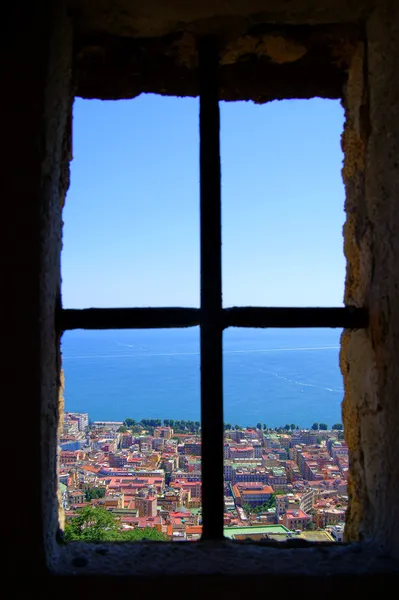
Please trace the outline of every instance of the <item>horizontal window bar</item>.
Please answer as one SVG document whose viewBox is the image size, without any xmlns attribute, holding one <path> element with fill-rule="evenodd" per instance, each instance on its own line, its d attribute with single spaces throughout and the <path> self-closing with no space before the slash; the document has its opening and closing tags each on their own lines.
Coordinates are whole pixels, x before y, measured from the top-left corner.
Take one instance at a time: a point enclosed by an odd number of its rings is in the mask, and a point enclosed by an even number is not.
<svg viewBox="0 0 399 600">
<path fill-rule="evenodd" d="M 364 328 L 368 326 L 368 314 L 365 309 L 350 306 L 341 308 L 297 307 L 299 308 L 291 307 L 277 308 L 271 307 L 236 307 L 224 309 L 223 314 L 223 327 L 286 328 L 299 328 L 303 327 L 316 328 L 344 328 L 353 329 Z"/>
<path fill-rule="evenodd" d="M 59 317 L 59 329 L 63 331 L 75 329 L 133 329 L 172 328 L 179 328 L 197 326 L 200 324 L 200 310 L 193 308 L 100 308 L 78 309 L 61 309 Z"/>
<path fill-rule="evenodd" d="M 366 309 L 354 307 L 330 308 L 318 308 L 286 307 L 282 308 L 266 307 L 233 307 L 220 310 L 222 328 L 232 327 L 263 328 L 299 328 L 304 327 L 323 328 L 341 328 L 356 329 L 368 327 L 368 314 Z M 197 326 L 204 322 L 202 309 L 188 308 L 101 308 L 79 309 L 61 309 L 58 318 L 59 330 L 86 329 L 140 329 L 163 328 L 179 328 Z"/>
</svg>

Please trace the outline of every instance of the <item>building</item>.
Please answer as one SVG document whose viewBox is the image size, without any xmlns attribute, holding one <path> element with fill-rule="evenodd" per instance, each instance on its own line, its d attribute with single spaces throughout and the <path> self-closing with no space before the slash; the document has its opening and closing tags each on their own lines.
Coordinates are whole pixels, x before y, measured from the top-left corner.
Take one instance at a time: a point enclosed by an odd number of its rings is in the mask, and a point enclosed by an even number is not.
<svg viewBox="0 0 399 600">
<path fill-rule="evenodd" d="M 259 482 L 264 484 L 268 484 L 270 475 L 269 472 L 261 469 L 235 468 L 233 466 L 232 473 L 232 483 L 248 483 L 252 482 L 254 483 Z"/>
<path fill-rule="evenodd" d="M 162 438 L 166 440 L 167 440 L 171 439 L 174 433 L 174 432 L 173 428 L 169 427 L 156 427 L 154 430 L 154 437 L 157 438 Z"/>
<path fill-rule="evenodd" d="M 104 498 L 99 501 L 106 509 L 123 509 L 124 507 L 124 494 L 122 493 L 110 493 L 112 494 L 107 494 Z"/>
<path fill-rule="evenodd" d="M 258 443 L 254 443 L 253 446 L 253 454 L 254 458 L 261 458 L 262 454 L 262 445 Z"/>
<path fill-rule="evenodd" d="M 136 506 L 138 510 L 138 517 L 155 517 L 157 514 L 157 500 L 156 496 L 145 496 L 143 497 L 137 496 L 135 500 Z"/>
<path fill-rule="evenodd" d="M 188 442 L 184 444 L 184 454 L 189 455 L 197 456 L 201 456 L 201 442 Z"/>
<path fill-rule="evenodd" d="M 230 446 L 229 451 L 230 458 L 234 460 L 240 460 L 248 458 L 254 458 L 254 447 L 249 445 L 242 445 L 237 446 Z"/>
<path fill-rule="evenodd" d="M 89 424 L 89 417 L 88 413 L 82 413 L 66 412 L 65 414 L 64 412 L 64 417 L 65 421 L 69 420 L 74 419 L 77 421 L 78 425 L 78 430 L 80 431 L 84 431 L 88 428 Z"/>
<path fill-rule="evenodd" d="M 344 531 L 344 527 L 345 527 L 344 523 L 338 523 L 332 527 L 331 530 L 331 534 L 333 538 L 336 542 L 343 542 Z"/>
<path fill-rule="evenodd" d="M 284 526 L 291 530 L 301 530 L 306 529 L 307 524 L 312 521 L 312 517 L 299 509 L 288 509 L 284 514 L 281 521 Z"/>
<path fill-rule="evenodd" d="M 131 433 L 127 432 L 125 432 L 121 434 L 120 439 L 120 444 L 121 448 L 130 448 L 130 446 L 132 446 L 133 441 L 133 437 Z"/>
<path fill-rule="evenodd" d="M 315 499 L 316 491 L 312 488 L 302 493 L 300 497 L 300 509 L 306 513 L 307 513 L 313 508 Z"/>
<path fill-rule="evenodd" d="M 72 489 L 74 490 L 67 490 L 67 498 L 68 502 L 70 505 L 83 504 L 85 501 L 85 495 L 84 491 L 80 490 Z"/>
<path fill-rule="evenodd" d="M 65 450 L 67 451 L 61 451 L 59 457 L 60 465 L 75 465 L 82 457 L 83 459 L 84 454 L 78 451 L 69 451 Z"/>
<path fill-rule="evenodd" d="M 237 483 L 232 487 L 233 495 L 236 505 L 243 507 L 246 503 L 252 507 L 254 507 L 266 503 L 271 497 L 274 491 L 272 487 L 263 484 L 259 482 L 260 483 Z"/>
<path fill-rule="evenodd" d="M 123 427 L 123 421 L 94 421 L 92 424 L 93 429 L 98 429 L 111 431 L 115 431 L 116 432 L 122 425 Z"/>
<path fill-rule="evenodd" d="M 109 465 L 112 468 L 118 468 L 126 466 L 128 462 L 128 458 L 127 455 L 121 454 L 119 454 L 109 453 L 108 457 Z"/>
</svg>

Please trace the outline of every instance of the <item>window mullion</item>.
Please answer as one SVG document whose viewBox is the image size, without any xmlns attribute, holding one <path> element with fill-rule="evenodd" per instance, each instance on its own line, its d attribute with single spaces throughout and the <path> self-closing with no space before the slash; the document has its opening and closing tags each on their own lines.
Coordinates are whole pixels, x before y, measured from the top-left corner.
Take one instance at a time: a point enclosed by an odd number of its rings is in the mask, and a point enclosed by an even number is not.
<svg viewBox="0 0 399 600">
<path fill-rule="evenodd" d="M 216 42 L 210 38 L 201 40 L 199 48 L 200 102 L 200 202 L 201 282 L 201 332 L 200 336 L 201 358 L 202 484 L 203 530 L 202 539 L 223 539 L 223 530 L 224 495 L 223 490 L 223 413 L 222 336 L 223 332 L 222 315 L 221 246 L 221 182 L 219 130 L 220 126 L 218 81 L 219 59 Z"/>
</svg>

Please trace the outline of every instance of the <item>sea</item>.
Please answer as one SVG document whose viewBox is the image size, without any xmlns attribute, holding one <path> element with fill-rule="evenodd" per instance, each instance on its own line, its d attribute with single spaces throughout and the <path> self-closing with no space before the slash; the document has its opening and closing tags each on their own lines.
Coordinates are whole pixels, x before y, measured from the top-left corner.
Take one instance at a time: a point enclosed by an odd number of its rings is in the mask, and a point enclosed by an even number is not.
<svg viewBox="0 0 399 600">
<path fill-rule="evenodd" d="M 88 412 L 90 420 L 115 420 L 151 418 L 200 421 L 200 343 L 199 328 L 188 329 L 142 330 L 72 331 L 64 333 L 62 341 L 62 357 L 65 376 L 65 411 Z M 273 428 L 293 423 L 303 428 L 310 427 L 315 422 L 331 425 L 341 422 L 341 405 L 343 397 L 343 381 L 339 366 L 339 346 L 341 329 L 244 329 L 232 328 L 225 331 L 223 340 L 224 360 L 224 421 L 233 425 L 254 426 L 259 422 Z"/>
</svg>

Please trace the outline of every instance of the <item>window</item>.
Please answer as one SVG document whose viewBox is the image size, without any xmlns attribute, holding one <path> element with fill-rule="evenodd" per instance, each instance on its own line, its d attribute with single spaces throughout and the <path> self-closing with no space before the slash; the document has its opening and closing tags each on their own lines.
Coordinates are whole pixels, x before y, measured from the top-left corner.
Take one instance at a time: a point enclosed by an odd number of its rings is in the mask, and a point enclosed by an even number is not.
<svg viewBox="0 0 399 600">
<path fill-rule="evenodd" d="M 399 465 L 397 392 L 398 264 L 397 158 L 398 150 L 398 3 L 375 0 L 358 2 L 298 0 L 287 3 L 258 1 L 247 3 L 169 3 L 166 9 L 160 4 L 122 3 L 41 3 L 41 10 L 27 12 L 20 4 L 7 23 L 4 86 L 6 152 L 3 181 L 6 234 L 3 238 L 4 305 L 2 398 L 11 427 L 6 429 L 14 462 L 22 471 L 27 500 L 15 518 L 4 518 L 8 577 L 21 591 L 20 596 L 29 595 L 40 586 L 40 593 L 49 597 L 60 593 L 86 597 L 101 587 L 102 594 L 153 589 L 167 596 L 176 593 L 173 584 L 191 584 L 197 595 L 208 595 L 211 583 L 235 598 L 251 590 L 261 593 L 269 586 L 285 590 L 294 582 L 302 590 L 316 584 L 331 596 L 337 585 L 367 595 L 379 593 L 397 580 L 398 524 L 397 482 Z M 292 97 L 344 97 L 347 114 L 344 174 L 347 188 L 345 237 L 347 264 L 346 302 L 368 309 L 370 316 L 367 329 L 349 333 L 343 338 L 342 357 L 351 443 L 354 505 L 351 514 L 351 538 L 365 541 L 347 548 L 313 548 L 297 552 L 226 543 L 145 547 L 93 547 L 75 545 L 74 551 L 57 543 L 56 444 L 60 366 L 56 332 L 62 329 L 59 301 L 62 206 L 68 184 L 71 96 L 122 99 L 145 91 L 183 95 L 197 94 L 195 70 L 171 57 L 170 46 L 177 41 L 186 48 L 186 32 L 238 34 L 238 45 L 249 29 L 303 40 L 310 52 L 297 61 L 282 64 L 263 59 L 247 65 L 239 62 L 222 68 L 221 98 L 269 100 Z M 15 415 L 23 411 L 23 444 L 15 444 Z M 35 468 L 23 468 L 28 454 Z M 52 573 L 70 575 L 61 580 Z M 287 564 L 293 577 L 287 580 Z"/>
<path fill-rule="evenodd" d="M 219 93 L 218 76 L 219 62 L 218 51 L 213 41 L 203 40 L 200 49 L 200 241 L 201 273 L 200 308 L 140 308 L 70 309 L 60 310 L 59 331 L 75 329 L 144 329 L 200 326 L 201 383 L 202 461 L 203 540 L 223 540 L 224 491 L 223 482 L 223 386 L 222 341 L 223 331 L 229 327 L 281 328 L 294 327 L 330 327 L 356 329 L 367 326 L 367 315 L 364 310 L 348 306 L 341 308 L 222 307 L 221 250 L 221 186 L 219 130 Z"/>
</svg>

